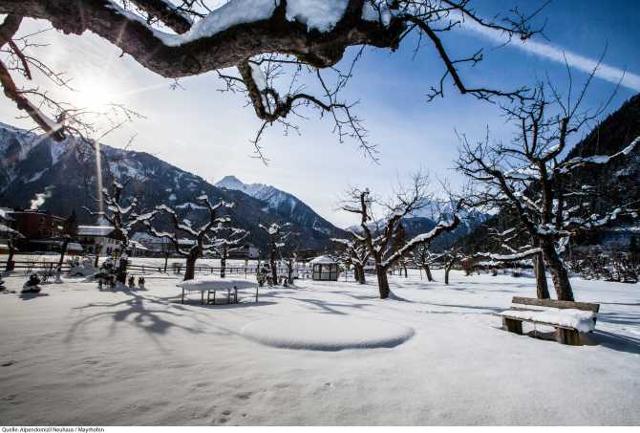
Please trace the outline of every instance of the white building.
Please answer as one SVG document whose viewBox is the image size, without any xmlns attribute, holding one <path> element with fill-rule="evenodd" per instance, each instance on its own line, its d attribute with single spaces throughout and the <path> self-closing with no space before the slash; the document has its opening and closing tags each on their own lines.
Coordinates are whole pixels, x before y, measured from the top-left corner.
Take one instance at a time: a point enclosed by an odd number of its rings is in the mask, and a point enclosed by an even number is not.
<svg viewBox="0 0 640 433">
<path fill-rule="evenodd" d="M 86 253 L 95 254 L 109 255 L 117 249 L 120 241 L 120 238 L 116 235 L 114 227 L 106 225 L 79 225 L 77 237 L 80 243 L 83 247 Z"/>
</svg>

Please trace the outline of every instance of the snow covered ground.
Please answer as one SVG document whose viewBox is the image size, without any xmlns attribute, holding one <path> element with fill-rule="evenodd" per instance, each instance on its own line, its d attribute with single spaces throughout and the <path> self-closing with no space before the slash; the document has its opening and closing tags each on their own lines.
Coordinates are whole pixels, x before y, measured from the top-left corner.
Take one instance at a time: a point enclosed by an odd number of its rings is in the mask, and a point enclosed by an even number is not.
<svg viewBox="0 0 640 433">
<path fill-rule="evenodd" d="M 325 424 L 640 424 L 640 285 L 574 280 L 577 300 L 599 302 L 602 308 L 591 346 L 573 347 L 504 332 L 495 313 L 508 308 L 513 295 L 533 296 L 533 279 L 453 273 L 451 286 L 443 286 L 443 275 L 436 271 L 437 282 L 427 283 L 416 273 L 407 278 L 391 276 L 393 292 L 409 301 L 378 300 L 374 285 L 360 286 L 351 282 L 298 281 L 295 288 L 263 289 L 259 303 L 245 302 L 238 305 L 200 306 L 194 293 L 187 304 L 180 304 L 176 278 L 156 275 L 146 277 L 146 290 L 100 292 L 94 284 L 77 279 L 44 286 L 43 296 L 23 300 L 18 293 L 0 294 L 0 424 L 133 425 L 180 424 L 306 425 Z M 9 289 L 18 291 L 25 278 L 21 273 L 5 279 Z M 295 341 L 294 348 L 270 347 L 270 335 L 278 342 Z M 386 339 L 393 342 L 378 348 L 373 342 Z M 344 344 L 354 348 L 340 350 L 328 343 Z"/>
</svg>

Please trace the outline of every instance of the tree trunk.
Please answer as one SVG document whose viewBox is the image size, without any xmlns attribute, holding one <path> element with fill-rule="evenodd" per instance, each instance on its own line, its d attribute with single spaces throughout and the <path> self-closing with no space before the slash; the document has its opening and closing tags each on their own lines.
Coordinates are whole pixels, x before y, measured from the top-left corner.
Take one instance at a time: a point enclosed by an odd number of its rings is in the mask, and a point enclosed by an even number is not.
<svg viewBox="0 0 640 433">
<path fill-rule="evenodd" d="M 225 279 L 226 275 L 226 265 L 227 253 L 226 248 L 223 248 L 221 256 L 220 267 L 221 265 L 220 272 L 220 277 Z"/>
<path fill-rule="evenodd" d="M 537 294 L 538 299 L 550 299 L 546 277 L 546 271 L 542 254 L 538 254 L 533 258 L 534 264 L 534 270 L 536 278 Z"/>
<path fill-rule="evenodd" d="M 425 264 L 424 263 L 423 268 L 427 277 L 427 280 L 430 282 L 434 281 L 430 268 L 429 264 Z"/>
<path fill-rule="evenodd" d="M 122 284 L 122 285 L 126 285 L 128 259 L 122 259 L 122 257 L 120 257 L 118 261 L 118 266 L 116 272 L 116 281 Z"/>
<path fill-rule="evenodd" d="M 453 266 L 453 262 L 450 263 L 445 265 L 445 272 L 444 281 L 445 285 L 448 285 L 449 283 L 449 273 Z"/>
<path fill-rule="evenodd" d="M 100 253 L 102 249 L 102 246 L 100 245 L 96 245 L 95 248 L 95 252 L 96 256 L 94 262 L 94 268 L 98 268 L 99 260 Z"/>
<path fill-rule="evenodd" d="M 277 278 L 276 259 L 275 252 L 271 252 L 273 253 L 270 256 L 270 264 L 272 276 L 272 284 L 277 286 L 278 282 Z"/>
<path fill-rule="evenodd" d="M 558 255 L 551 241 L 542 242 L 542 251 L 545 262 L 551 274 L 555 290 L 557 294 L 558 300 L 569 301 L 574 301 L 574 298 L 567 270 L 564 264 Z"/>
<path fill-rule="evenodd" d="M 404 271 L 404 277 L 407 278 L 408 278 L 408 272 L 407 267 L 405 263 L 404 264 L 403 262 L 402 267 Z"/>
<path fill-rule="evenodd" d="M 354 276 L 356 280 L 359 284 L 365 284 L 366 282 L 364 270 L 363 266 L 359 264 L 354 264 Z"/>
<path fill-rule="evenodd" d="M 379 289 L 380 299 L 385 299 L 389 297 L 390 291 L 386 269 L 381 266 L 376 265 L 376 270 L 378 285 Z"/>
<path fill-rule="evenodd" d="M 189 254 L 186 259 L 186 267 L 184 277 L 184 281 L 190 280 L 194 279 L 195 273 L 195 266 L 197 258 L 197 255 L 193 254 Z"/>
<path fill-rule="evenodd" d="M 287 281 L 289 285 L 293 284 L 293 274 L 294 264 L 292 260 L 291 260 L 287 262 L 288 274 L 288 276 Z"/>
<path fill-rule="evenodd" d="M 9 241 L 9 246 L 8 244 L 9 249 L 9 253 L 6 264 L 5 271 L 9 272 L 14 270 L 15 266 L 13 259 L 15 253 L 15 249 L 12 241 Z"/>
<path fill-rule="evenodd" d="M 60 267 L 61 268 L 63 264 L 66 252 L 68 246 L 69 240 L 64 240 L 62 244 L 60 258 L 59 257 L 58 267 Z"/>
<path fill-rule="evenodd" d="M 165 253 L 164 262 L 164 271 L 163 271 L 166 275 L 167 271 L 168 259 L 169 255 L 168 253 Z"/>
</svg>

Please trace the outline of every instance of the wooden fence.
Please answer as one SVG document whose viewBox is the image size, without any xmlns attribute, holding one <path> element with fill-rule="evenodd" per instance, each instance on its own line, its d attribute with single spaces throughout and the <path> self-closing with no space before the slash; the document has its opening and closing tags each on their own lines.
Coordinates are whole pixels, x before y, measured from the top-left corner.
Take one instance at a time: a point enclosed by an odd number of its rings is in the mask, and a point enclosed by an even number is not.
<svg viewBox="0 0 640 433">
<path fill-rule="evenodd" d="M 14 271 L 23 272 L 26 276 L 32 272 L 44 272 L 53 274 L 57 268 L 57 262 L 40 260 L 20 260 L 14 262 Z M 127 268 L 129 274 L 140 275 L 144 275 L 156 273 L 163 273 L 164 265 L 129 263 Z M 246 278 L 255 276 L 258 268 L 257 265 L 238 266 L 226 266 L 225 271 L 226 276 L 230 277 L 235 276 L 241 276 Z M 201 265 L 196 265 L 195 272 L 199 275 L 220 275 L 221 270 L 221 266 Z M 167 268 L 167 274 L 181 274 L 186 267 L 184 263 L 173 262 Z M 311 278 L 311 267 L 300 265 L 295 268 L 298 278 L 306 279 Z M 278 275 L 287 275 L 288 271 L 286 267 L 278 267 L 277 270 Z M 64 262 L 61 268 L 63 273 L 70 271 L 69 263 Z M 6 266 L 6 260 L 0 263 L 0 272 L 4 270 Z"/>
</svg>

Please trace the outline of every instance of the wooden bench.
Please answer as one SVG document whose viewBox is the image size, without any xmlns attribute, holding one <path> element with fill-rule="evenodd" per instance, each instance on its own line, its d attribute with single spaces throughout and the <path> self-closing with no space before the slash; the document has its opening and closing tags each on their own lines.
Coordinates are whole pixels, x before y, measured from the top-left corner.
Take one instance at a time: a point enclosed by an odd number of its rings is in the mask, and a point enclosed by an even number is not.
<svg viewBox="0 0 640 433">
<path fill-rule="evenodd" d="M 519 297 L 513 297 L 510 309 L 498 314 L 502 317 L 504 330 L 522 335 L 522 321 L 554 327 L 556 341 L 562 344 L 573 345 L 582 345 L 581 334 L 591 332 L 595 327 L 600 304 Z"/>
</svg>

